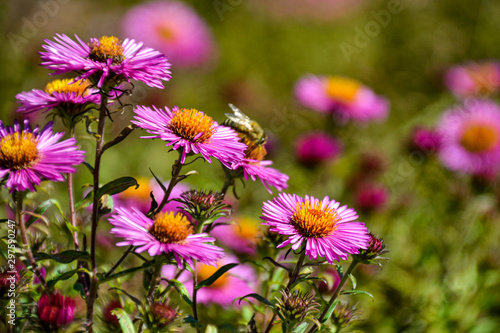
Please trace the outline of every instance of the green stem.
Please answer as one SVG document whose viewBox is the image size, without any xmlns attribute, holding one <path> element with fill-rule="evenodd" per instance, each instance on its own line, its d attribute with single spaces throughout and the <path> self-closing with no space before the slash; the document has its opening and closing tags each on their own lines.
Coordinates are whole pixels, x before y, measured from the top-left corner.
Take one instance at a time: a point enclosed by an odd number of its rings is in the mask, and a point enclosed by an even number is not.
<svg viewBox="0 0 500 333">
<path fill-rule="evenodd" d="M 151 280 L 151 285 L 148 292 L 147 297 L 149 299 L 151 298 L 160 280 L 160 276 L 161 270 L 163 263 L 162 261 L 157 259 L 155 265 L 153 269 L 153 276 Z"/>
<path fill-rule="evenodd" d="M 349 276 L 353 271 L 359 262 L 357 260 L 353 259 L 345 274 L 343 276 L 340 282 L 330 300 L 327 305 L 324 309 L 318 320 L 321 323 L 324 319 L 331 305 L 333 304 L 343 288 Z M 316 331 L 316 325 L 312 325 L 314 326 L 308 331 L 308 333 L 312 333 Z"/>
<path fill-rule="evenodd" d="M 96 248 L 97 230 L 99 219 L 99 214 L 98 209 L 99 205 L 97 193 L 99 189 L 101 159 L 103 150 L 104 132 L 107 109 L 106 104 L 107 106 L 108 99 L 106 93 L 101 93 L 101 103 L 99 109 L 99 113 L 97 137 L 95 159 L 93 175 L 93 204 L 91 226 L 91 246 L 90 250 L 92 274 L 89 296 L 87 299 L 87 313 L 86 317 L 87 327 L 87 332 L 92 333 L 93 331 L 93 322 L 94 304 L 97 297 L 98 282 L 97 273 Z"/>
<path fill-rule="evenodd" d="M 134 246 L 130 246 L 125 252 L 122 256 L 115 264 L 104 276 L 105 277 L 107 277 L 111 275 L 116 269 L 125 259 L 128 255 L 134 248 Z"/>
<path fill-rule="evenodd" d="M 49 289 L 45 280 L 43 276 L 39 270 L 35 260 L 34 259 L 30 246 L 28 241 L 27 232 L 23 216 L 23 206 L 24 192 L 15 192 L 13 196 L 14 201 L 16 204 L 16 222 L 20 229 L 22 239 L 23 243 L 23 247 L 25 247 L 27 257 L 30 264 L 34 273 L 38 278 L 40 282 L 44 287 L 47 291 Z"/>
<path fill-rule="evenodd" d="M 195 260 L 193 260 L 194 265 L 193 278 L 193 298 L 192 302 L 193 318 L 197 321 L 198 321 L 197 302 L 197 278 L 196 267 L 197 261 Z M 197 333 L 199 333 L 201 332 L 198 326 L 196 326 L 196 329 Z"/>
<path fill-rule="evenodd" d="M 182 169 L 183 165 L 181 162 L 182 149 L 180 152 L 179 150 L 179 158 L 177 159 L 172 167 L 172 177 L 169 183 L 168 187 L 160 204 L 155 211 L 153 215 L 153 216 L 161 212 L 167 203 L 171 193 L 174 187 L 178 182 L 178 178 Z"/>
<path fill-rule="evenodd" d="M 234 185 L 234 180 L 233 178 L 226 169 L 224 169 L 225 173 L 225 179 L 224 183 L 220 192 L 224 195 L 222 196 L 225 197 L 225 195 L 230 186 Z"/>
</svg>

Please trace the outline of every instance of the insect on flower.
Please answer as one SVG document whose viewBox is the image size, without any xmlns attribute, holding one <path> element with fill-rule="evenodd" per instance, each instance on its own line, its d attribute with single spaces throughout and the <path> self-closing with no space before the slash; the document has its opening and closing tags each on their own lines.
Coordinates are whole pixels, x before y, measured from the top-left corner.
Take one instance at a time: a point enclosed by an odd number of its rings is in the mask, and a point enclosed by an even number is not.
<svg viewBox="0 0 500 333">
<path fill-rule="evenodd" d="M 265 144 L 267 140 L 267 135 L 259 124 L 255 121 L 251 119 L 240 110 L 232 104 L 229 104 L 229 107 L 233 110 L 234 114 L 228 113 L 225 114 L 228 118 L 221 124 L 232 128 L 239 133 L 242 138 L 244 142 L 250 142 L 261 145 Z"/>
</svg>

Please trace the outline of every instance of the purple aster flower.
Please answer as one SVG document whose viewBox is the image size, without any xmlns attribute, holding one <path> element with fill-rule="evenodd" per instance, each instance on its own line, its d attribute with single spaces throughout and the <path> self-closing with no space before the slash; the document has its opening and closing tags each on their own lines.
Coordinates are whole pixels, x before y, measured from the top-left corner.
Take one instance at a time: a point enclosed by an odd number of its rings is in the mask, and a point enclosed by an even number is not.
<svg viewBox="0 0 500 333">
<path fill-rule="evenodd" d="M 453 94 L 459 97 L 486 96 L 498 93 L 500 90 L 500 63 L 497 61 L 486 61 L 478 63 L 470 62 L 465 64 L 452 67 L 446 72 L 444 80 L 447 87 Z"/>
<path fill-rule="evenodd" d="M 438 131 L 441 137 L 441 144 L 438 153 L 443 164 L 448 168 L 452 170 L 472 174 L 484 174 L 497 173 L 500 167 L 500 108 L 496 103 L 486 100 L 470 100 L 466 105 L 449 110 L 443 116 L 438 126 Z"/>
<path fill-rule="evenodd" d="M 64 181 L 63 173 L 73 173 L 77 170 L 72 166 L 82 163 L 84 160 L 84 151 L 77 150 L 76 140 L 72 138 L 60 142 L 56 142 L 65 134 L 63 132 L 52 134 L 52 122 L 48 123 L 41 131 L 38 126 L 32 131 L 28 120 L 24 120 L 24 129 L 22 129 L 16 120 L 13 127 L 6 127 L 0 120 L 0 179 L 7 177 L 6 187 L 10 189 L 10 192 L 28 190 L 35 191 L 35 185 L 39 185 L 44 179 L 52 181 Z"/>
<path fill-rule="evenodd" d="M 282 191 L 288 187 L 289 176 L 280 172 L 279 170 L 268 167 L 274 162 L 266 160 L 243 159 L 242 161 L 236 164 L 237 167 L 241 167 L 245 180 L 247 180 L 250 178 L 255 181 L 259 178 L 264 186 L 268 191 L 269 193 L 273 193 L 269 186 L 275 187 L 278 191 Z"/>
<path fill-rule="evenodd" d="M 320 132 L 311 132 L 299 137 L 296 143 L 296 153 L 299 161 L 307 165 L 313 166 L 319 164 L 333 160 L 342 152 L 341 144 L 337 140 L 326 133 Z"/>
<path fill-rule="evenodd" d="M 244 158 L 244 151 L 247 145 L 240 143 L 236 132 L 229 127 L 221 126 L 210 117 L 195 109 L 188 109 L 175 107 L 171 110 L 166 107 L 164 111 L 155 107 L 137 106 L 135 110 L 136 115 L 133 117 L 137 120 L 131 122 L 144 129 L 149 133 L 154 134 L 150 136 L 144 136 L 141 138 L 159 138 L 166 142 L 166 146 L 171 146 L 175 150 L 182 148 L 181 163 L 184 163 L 187 155 L 191 153 L 196 154 L 201 154 L 207 161 L 211 163 L 211 157 L 214 157 L 227 167 L 232 169 L 234 164 L 238 162 Z"/>
<path fill-rule="evenodd" d="M 240 264 L 236 256 L 229 255 L 219 261 L 216 267 L 197 263 L 196 268 L 196 272 L 199 283 L 212 275 L 221 267 L 227 264 L 234 263 L 238 263 L 239 265 L 225 273 L 211 285 L 198 290 L 197 295 L 197 302 L 204 304 L 216 303 L 224 307 L 233 306 L 238 306 L 240 303 L 234 300 L 236 299 L 255 292 L 255 283 L 257 280 L 256 274 L 251 266 L 247 264 Z M 178 280 L 183 283 L 187 290 L 192 294 L 193 287 L 192 280 L 193 282 L 192 274 L 186 271 L 179 276 Z M 164 277 L 172 279 L 176 273 L 173 266 L 164 266 L 161 273 Z"/>
<path fill-rule="evenodd" d="M 386 205 L 388 197 L 388 192 L 386 188 L 382 186 L 378 185 L 370 184 L 364 184 L 357 190 L 355 195 L 356 199 L 356 206 L 360 208 L 360 210 L 368 212 L 382 209 Z"/>
<path fill-rule="evenodd" d="M 75 35 L 77 43 L 64 34 L 56 34 L 55 41 L 45 40 L 46 44 L 42 46 L 47 52 L 41 52 L 42 66 L 54 71 L 54 75 L 74 71 L 80 74 L 75 80 L 83 80 L 88 79 L 100 88 L 109 84 L 113 87 L 124 81 L 130 82 L 130 79 L 141 81 L 152 87 L 163 88 L 162 80 L 167 81 L 171 79 L 170 64 L 167 57 L 163 54 L 150 48 L 143 48 L 143 42 L 136 43 L 133 39 L 125 39 L 122 43 L 118 38 L 105 36 L 98 38 L 92 38 L 88 44 Z"/>
<path fill-rule="evenodd" d="M 130 9 L 122 21 L 122 30 L 125 35 L 142 41 L 147 45 L 165 54 L 168 54 L 169 58 L 175 66 L 188 67 L 202 64 L 208 60 L 213 51 L 213 39 L 208 27 L 204 21 L 196 13 L 190 6 L 183 2 L 171 1 L 153 1 L 155 2 L 142 3 Z"/>
<path fill-rule="evenodd" d="M 26 113 L 30 113 L 38 111 L 48 112 L 55 108 L 61 107 L 66 114 L 77 115 L 84 111 L 89 104 L 100 104 L 100 96 L 97 89 L 91 89 L 89 81 L 78 81 L 74 82 L 74 79 L 63 79 L 53 81 L 48 83 L 44 91 L 35 89 L 29 92 L 23 92 L 16 95 L 17 102 L 22 106 L 16 111 Z"/>
<path fill-rule="evenodd" d="M 358 217 L 354 210 L 345 206 L 340 207 L 340 203 L 326 197 L 321 201 L 311 196 L 300 197 L 294 194 L 286 194 L 282 193 L 271 201 L 265 202 L 263 206 L 263 215 L 261 219 L 266 220 L 263 224 L 271 226 L 270 231 L 291 237 L 277 247 L 281 248 L 291 244 L 292 250 L 298 250 L 305 241 L 305 254 L 311 259 L 317 260 L 319 256 L 324 257 L 332 265 L 334 260 L 338 261 L 347 259 L 349 254 L 358 254 L 360 249 L 366 249 L 370 240 L 369 232 L 364 223 L 360 222 L 354 222 Z"/>
<path fill-rule="evenodd" d="M 37 311 L 38 316 L 43 325 L 49 327 L 52 331 L 64 326 L 73 321 L 76 303 L 74 299 L 62 295 L 58 293 L 46 294 L 41 296 L 38 302 Z"/>
<path fill-rule="evenodd" d="M 415 148 L 421 151 L 430 153 L 435 152 L 439 149 L 440 143 L 441 138 L 439 133 L 434 130 L 418 127 L 413 131 L 411 148 Z"/>
<path fill-rule="evenodd" d="M 374 120 L 382 120 L 386 118 L 389 112 L 389 102 L 383 97 L 377 95 L 370 89 L 359 82 L 350 78 L 331 76 L 317 76 L 309 75 L 300 79 L 295 86 L 295 95 L 299 102 L 304 106 L 319 112 L 332 114 L 341 120 L 352 120 L 360 122 L 366 122 Z"/>
<path fill-rule="evenodd" d="M 182 260 L 184 260 L 193 268 L 193 259 L 209 265 L 216 265 L 218 260 L 225 256 L 222 249 L 213 245 L 207 244 L 215 241 L 215 239 L 203 233 L 193 235 L 194 229 L 186 216 L 181 213 L 176 214 L 172 212 L 165 213 L 161 212 L 153 220 L 145 216 L 146 215 L 133 207 L 130 209 L 123 207 L 116 207 L 116 213 L 108 220 L 114 227 L 110 232 L 116 236 L 124 238 L 124 241 L 117 243 L 117 246 L 127 246 L 132 245 L 137 247 L 135 251 L 139 253 L 147 250 L 150 256 L 172 253 L 176 260 L 179 267 L 182 267 Z"/>
</svg>

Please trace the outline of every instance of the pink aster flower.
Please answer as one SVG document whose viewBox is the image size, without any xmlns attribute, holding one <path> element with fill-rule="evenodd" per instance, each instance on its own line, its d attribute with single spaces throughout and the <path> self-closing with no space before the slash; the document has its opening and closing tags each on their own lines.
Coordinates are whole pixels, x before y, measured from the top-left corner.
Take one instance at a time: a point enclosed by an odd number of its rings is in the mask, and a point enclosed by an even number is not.
<svg viewBox="0 0 500 333">
<path fill-rule="evenodd" d="M 124 241 L 117 243 L 117 246 L 128 246 L 132 245 L 137 247 L 135 251 L 139 253 L 146 251 L 152 256 L 173 253 L 179 267 L 182 267 L 182 260 L 186 261 L 193 268 L 193 259 L 208 265 L 216 265 L 217 260 L 221 259 L 225 255 L 222 249 L 213 245 L 207 244 L 215 241 L 215 239 L 203 233 L 193 235 L 194 229 L 186 216 L 181 213 L 176 214 L 172 212 L 164 213 L 159 213 L 153 220 L 147 217 L 137 209 L 133 207 L 130 209 L 123 207 L 116 207 L 116 213 L 108 221 L 115 227 L 109 232 L 116 236 L 124 238 Z"/>
<path fill-rule="evenodd" d="M 59 142 L 58 141 L 64 134 L 64 132 L 52 134 L 52 123 L 48 123 L 41 131 L 38 126 L 32 131 L 28 120 L 24 120 L 24 129 L 22 129 L 16 120 L 13 127 L 6 127 L 0 120 L 0 179 L 7 177 L 6 187 L 10 189 L 10 192 L 28 190 L 35 191 L 35 185 L 39 185 L 44 179 L 52 181 L 64 181 L 63 173 L 73 173 L 77 170 L 72 166 L 82 163 L 84 160 L 84 151 L 77 150 L 76 139 L 69 139 Z"/>
<path fill-rule="evenodd" d="M 234 224 L 225 224 L 217 226 L 209 233 L 214 237 L 222 244 L 239 253 L 255 255 L 258 239 L 261 233 L 258 222 L 246 217 L 237 217 Z"/>
<path fill-rule="evenodd" d="M 54 330 L 70 323 L 74 318 L 75 307 L 76 305 L 75 300 L 70 297 L 64 296 L 58 293 L 46 294 L 41 296 L 38 302 L 37 311 L 38 316 L 41 322 Z"/>
<path fill-rule="evenodd" d="M 496 61 L 485 61 L 483 62 L 471 62 L 452 67 L 446 72 L 444 80 L 446 85 L 451 92 L 458 97 L 466 97 L 497 94 L 500 90 L 500 63 Z"/>
<path fill-rule="evenodd" d="M 341 152 L 342 148 L 340 142 L 326 133 L 320 132 L 313 132 L 300 136 L 296 142 L 296 153 L 299 161 L 307 165 L 315 165 L 331 161 L 337 157 Z"/>
<path fill-rule="evenodd" d="M 241 167 L 245 180 L 247 180 L 250 178 L 254 181 L 256 181 L 258 177 L 262 183 L 269 193 L 273 193 L 269 186 L 275 187 L 278 191 L 282 191 L 288 187 L 289 176 L 280 172 L 279 170 L 268 167 L 274 162 L 266 160 L 258 161 L 260 160 L 247 159 L 243 159 L 242 161 L 236 164 L 236 168 Z"/>
<path fill-rule="evenodd" d="M 331 76 L 317 76 L 309 75 L 300 79 L 295 86 L 295 95 L 299 102 L 304 106 L 319 112 L 332 114 L 341 120 L 352 120 L 360 122 L 366 122 L 374 120 L 382 120 L 386 118 L 389 112 L 389 103 L 386 98 L 377 95 L 370 89 L 359 82 L 350 78 Z"/>
<path fill-rule="evenodd" d="M 139 177 L 136 180 L 140 186 L 136 189 L 135 187 L 130 187 L 125 191 L 113 196 L 115 207 L 121 206 L 122 207 L 134 207 L 143 213 L 147 213 L 151 206 L 151 199 L 150 194 L 152 191 L 156 201 L 159 203 L 163 200 L 164 193 L 160 185 L 156 181 L 155 179 L 150 179 Z M 169 200 L 170 199 L 180 198 L 182 193 L 189 190 L 189 186 L 180 183 L 175 186 L 170 194 Z M 162 211 L 171 211 L 176 213 L 182 211 L 176 207 L 181 205 L 178 201 L 170 201 L 165 206 Z M 168 182 L 166 182 L 164 187 L 168 187 Z"/>
<path fill-rule="evenodd" d="M 135 39 L 144 41 L 145 45 L 152 47 L 169 56 L 169 58 L 175 66 L 188 67 L 202 64 L 208 60 L 213 50 L 213 39 L 208 27 L 205 23 L 188 4 L 182 2 L 172 1 L 156 1 L 140 4 L 130 9 L 125 16 L 122 22 L 122 29 L 125 35 L 130 36 Z"/>
<path fill-rule="evenodd" d="M 246 145 L 239 142 L 239 138 L 234 130 L 224 126 L 220 126 L 211 117 L 206 115 L 202 112 L 195 109 L 188 109 L 175 107 L 171 110 L 166 107 L 164 111 L 155 107 L 137 106 L 135 110 L 136 115 L 133 117 L 136 119 L 133 123 L 154 135 L 148 136 L 144 136 L 141 138 L 159 138 L 166 142 L 166 146 L 172 146 L 173 150 L 182 149 L 181 163 L 184 163 L 187 155 L 191 153 L 196 154 L 201 154 L 210 164 L 212 155 L 227 167 L 232 169 L 234 164 L 244 158 L 244 152 Z"/>
<path fill-rule="evenodd" d="M 229 255 L 218 262 L 216 267 L 202 264 L 196 264 L 196 272 L 199 283 L 212 275 L 221 267 L 227 264 L 234 263 L 239 264 L 224 274 L 210 286 L 201 288 L 197 293 L 197 302 L 204 304 L 216 303 L 224 307 L 233 306 L 237 306 L 244 304 L 243 300 L 240 304 L 236 299 L 255 292 L 255 281 L 257 281 L 256 275 L 252 267 L 246 264 L 240 264 L 235 256 Z M 179 276 L 178 281 L 182 282 L 188 291 L 192 293 L 193 286 L 192 282 L 193 278 L 191 273 L 186 271 Z M 164 266 L 162 270 L 162 275 L 167 278 L 173 278 L 175 274 L 174 266 Z"/>
<path fill-rule="evenodd" d="M 76 116 L 84 111 L 89 104 L 100 104 L 100 96 L 97 89 L 90 88 L 90 82 L 86 81 L 85 82 L 79 81 L 72 83 L 73 79 L 63 79 L 61 80 L 55 80 L 47 84 L 45 90 L 34 89 L 29 92 L 23 92 L 16 95 L 17 102 L 22 106 L 16 111 L 26 113 L 30 113 L 38 111 L 43 111 L 48 112 L 55 108 L 60 107 L 64 109 L 64 111 Z"/>
<path fill-rule="evenodd" d="M 484 174 L 497 173 L 500 167 L 500 108 L 496 103 L 486 100 L 470 100 L 466 105 L 449 110 L 443 116 L 438 127 L 438 131 L 441 136 L 441 144 L 439 148 L 439 156 L 443 164 L 448 168 L 455 171 L 459 171 L 470 174 Z"/>
<path fill-rule="evenodd" d="M 368 184 L 364 184 L 356 191 L 355 196 L 356 205 L 360 210 L 365 211 L 374 211 L 382 209 L 386 205 L 388 197 L 388 192 L 386 188 L 380 185 Z"/>
<path fill-rule="evenodd" d="M 281 248 L 291 244 L 292 250 L 298 250 L 305 241 L 305 254 L 311 259 L 317 260 L 319 256 L 324 257 L 332 265 L 334 260 L 338 261 L 347 259 L 349 254 L 358 254 L 360 249 L 366 249 L 370 240 L 369 232 L 364 223 L 355 221 L 358 217 L 354 210 L 345 206 L 340 207 L 340 203 L 326 197 L 321 201 L 311 196 L 300 197 L 294 194 L 286 194 L 282 193 L 271 201 L 265 202 L 263 206 L 263 224 L 271 226 L 270 231 L 291 237 L 277 247 Z"/>
<path fill-rule="evenodd" d="M 435 152 L 439 149 L 440 143 L 441 138 L 439 133 L 434 130 L 418 127 L 414 129 L 412 137 L 412 147 L 424 152 L 428 152 L 430 153 Z"/>
<path fill-rule="evenodd" d="M 55 41 L 45 40 L 46 44 L 42 46 L 47 52 L 41 52 L 42 66 L 54 71 L 54 75 L 74 71 L 80 74 L 75 80 L 83 80 L 88 79 L 100 88 L 109 84 L 114 87 L 124 80 L 130 82 L 130 79 L 141 81 L 152 87 L 163 88 L 162 80 L 167 81 L 171 79 L 170 64 L 167 57 L 163 54 L 150 48 L 143 48 L 143 42 L 136 43 L 133 39 L 125 39 L 122 43 L 118 38 L 105 36 L 98 38 L 91 38 L 88 44 L 75 35 L 77 42 L 63 34 L 56 34 Z"/>
</svg>

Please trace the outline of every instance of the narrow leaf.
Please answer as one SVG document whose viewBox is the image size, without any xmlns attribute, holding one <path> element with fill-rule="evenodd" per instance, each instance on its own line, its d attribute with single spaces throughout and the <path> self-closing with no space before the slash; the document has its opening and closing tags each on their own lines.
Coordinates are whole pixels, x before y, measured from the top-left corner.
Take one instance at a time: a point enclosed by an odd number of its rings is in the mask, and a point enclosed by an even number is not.
<svg viewBox="0 0 500 333">
<path fill-rule="evenodd" d="M 55 260 L 57 262 L 67 264 L 75 260 L 86 261 L 90 260 L 90 256 L 89 253 L 82 251 L 68 250 L 63 252 L 55 254 L 35 253 L 34 256 L 36 261 L 42 260 L 49 259 Z"/>
<path fill-rule="evenodd" d="M 333 312 L 336 307 L 340 302 L 338 299 L 337 301 L 333 302 L 330 306 L 325 314 L 324 318 L 321 321 L 321 323 L 325 323 L 331 316 Z"/>
<path fill-rule="evenodd" d="M 295 328 L 292 332 L 295 333 L 301 333 L 305 332 L 306 328 L 307 330 L 308 324 L 307 322 L 304 322 L 302 323 Z"/>
<path fill-rule="evenodd" d="M 197 290 L 203 287 L 209 286 L 215 282 L 218 278 L 231 269 L 238 265 L 239 264 L 233 263 L 229 264 L 227 264 L 219 268 L 213 275 L 199 283 L 196 287 Z"/>
<path fill-rule="evenodd" d="M 59 203 L 54 199 L 50 199 L 41 203 L 36 209 L 34 213 L 40 215 L 42 215 L 50 206 L 55 205 L 59 205 Z M 31 216 L 26 222 L 26 228 L 28 228 L 39 218 L 35 216 Z"/>
<path fill-rule="evenodd" d="M 272 308 L 274 308 L 274 305 L 268 300 L 262 296 L 258 294 L 254 293 L 250 293 L 252 294 L 249 294 L 239 298 L 238 304 L 240 304 L 242 300 L 243 300 L 250 297 L 255 299 L 262 303 L 267 305 L 271 307 Z"/>
<path fill-rule="evenodd" d="M 135 178 L 131 177 L 120 177 L 104 185 L 97 190 L 97 197 L 100 198 L 105 194 L 112 195 L 120 193 L 132 186 L 136 186 L 136 190 L 139 186 Z"/>
<path fill-rule="evenodd" d="M 349 274 L 349 278 L 350 278 L 352 283 L 353 289 L 356 289 L 357 285 L 357 281 L 353 274 Z"/>
<path fill-rule="evenodd" d="M 339 294 L 344 295 L 356 295 L 363 294 L 368 296 L 374 300 L 374 299 L 373 295 L 365 291 L 359 290 L 350 290 L 346 291 L 343 291 Z"/>
<path fill-rule="evenodd" d="M 141 306 L 141 301 L 137 298 L 133 296 L 124 290 L 119 288 L 111 288 L 107 291 L 110 291 L 115 290 L 123 293 L 127 296 L 135 303 L 140 306 Z"/>
<path fill-rule="evenodd" d="M 135 333 L 135 329 L 133 324 L 125 310 L 121 308 L 117 308 L 113 310 L 112 309 L 111 314 L 115 315 L 118 319 L 120 327 L 123 333 Z"/>
<path fill-rule="evenodd" d="M 76 269 L 65 272 L 60 275 L 56 278 L 48 281 L 47 282 L 48 287 L 50 288 L 54 287 L 57 283 L 58 282 L 62 280 L 66 280 L 70 279 L 73 275 L 79 272 L 83 272 L 88 273 L 88 270 L 83 268 L 78 268 L 80 269 Z"/>
<path fill-rule="evenodd" d="M 190 298 L 190 296 L 186 288 L 182 283 L 177 280 L 173 279 L 169 280 L 166 280 L 168 283 L 174 287 L 182 298 L 191 306 L 192 306 L 192 302 Z"/>
</svg>

